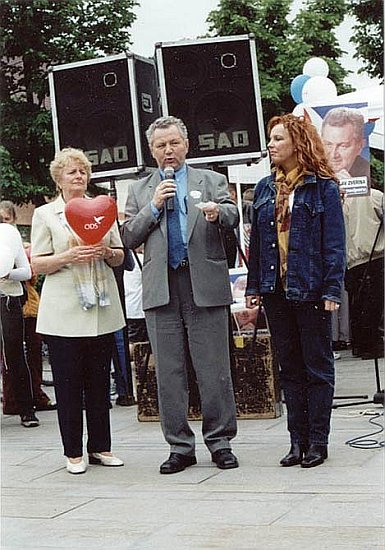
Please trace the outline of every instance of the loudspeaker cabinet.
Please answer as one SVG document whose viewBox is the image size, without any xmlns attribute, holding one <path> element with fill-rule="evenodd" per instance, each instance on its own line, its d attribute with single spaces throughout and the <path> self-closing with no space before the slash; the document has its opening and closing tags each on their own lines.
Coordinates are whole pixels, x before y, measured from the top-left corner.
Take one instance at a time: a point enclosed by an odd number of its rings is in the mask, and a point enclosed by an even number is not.
<svg viewBox="0 0 385 550">
<path fill-rule="evenodd" d="M 270 335 L 260 335 L 257 339 L 255 344 L 252 348 L 252 337 L 243 337 L 243 347 L 239 348 L 234 346 L 232 354 L 232 374 L 238 418 L 251 419 L 274 418 L 279 417 L 282 413 L 282 408 L 278 378 L 278 365 L 275 354 L 271 345 Z M 159 421 L 159 414 L 155 366 L 153 356 L 148 342 L 141 342 L 133 345 L 133 353 L 132 358 L 134 362 L 139 421 Z M 189 404 L 188 419 L 193 420 L 201 420 L 201 415 L 199 391 L 192 366 L 188 364 L 189 398 Z"/>
<path fill-rule="evenodd" d="M 255 37 L 251 34 L 238 36 L 220 37 L 155 44 L 155 53 L 161 98 L 162 115 L 173 115 L 183 120 L 188 129 L 190 145 L 188 163 L 193 165 L 234 164 L 252 161 L 256 162 L 267 154 L 266 149 L 258 73 Z"/>
<path fill-rule="evenodd" d="M 50 95 L 51 102 L 55 147 L 56 151 L 68 146 L 82 149 L 93 164 L 93 178 L 102 178 L 137 173 L 143 170 L 145 166 L 154 166 L 154 162 L 150 155 L 145 137 L 145 130 L 160 114 L 159 97 L 155 65 L 153 60 L 134 55 L 130 51 L 121 54 L 50 67 L 49 75 Z"/>
</svg>

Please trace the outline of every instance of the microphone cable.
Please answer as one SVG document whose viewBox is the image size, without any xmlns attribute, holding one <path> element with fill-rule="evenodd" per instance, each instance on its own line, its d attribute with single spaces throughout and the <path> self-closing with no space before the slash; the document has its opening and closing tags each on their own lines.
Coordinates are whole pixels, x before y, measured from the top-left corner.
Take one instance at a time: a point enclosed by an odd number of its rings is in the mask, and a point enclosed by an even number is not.
<svg viewBox="0 0 385 550">
<path fill-rule="evenodd" d="M 383 412 L 380 412 L 368 420 L 373 425 L 374 425 L 380 428 L 376 431 L 371 433 L 356 437 L 346 441 L 345 444 L 353 448 L 368 449 L 385 448 L 385 441 L 376 439 L 369 439 L 372 437 L 383 432 L 384 428 L 383 423 L 376 422 L 375 420 L 383 416 Z"/>
</svg>

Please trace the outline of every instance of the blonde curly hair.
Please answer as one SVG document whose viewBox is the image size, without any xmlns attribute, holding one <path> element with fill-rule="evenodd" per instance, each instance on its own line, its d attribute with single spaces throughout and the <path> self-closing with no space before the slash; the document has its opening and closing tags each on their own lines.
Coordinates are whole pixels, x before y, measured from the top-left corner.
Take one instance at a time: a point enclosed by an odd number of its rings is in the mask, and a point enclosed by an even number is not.
<svg viewBox="0 0 385 550">
<path fill-rule="evenodd" d="M 63 170 L 69 163 L 74 161 L 78 163 L 86 170 L 87 176 L 87 182 L 88 184 L 91 178 L 92 169 L 91 171 L 92 165 L 88 158 L 82 150 L 70 147 L 67 147 L 57 152 L 54 158 L 50 164 L 50 174 L 54 182 L 56 183 L 57 189 L 59 191 L 58 185 L 58 180 Z"/>
</svg>

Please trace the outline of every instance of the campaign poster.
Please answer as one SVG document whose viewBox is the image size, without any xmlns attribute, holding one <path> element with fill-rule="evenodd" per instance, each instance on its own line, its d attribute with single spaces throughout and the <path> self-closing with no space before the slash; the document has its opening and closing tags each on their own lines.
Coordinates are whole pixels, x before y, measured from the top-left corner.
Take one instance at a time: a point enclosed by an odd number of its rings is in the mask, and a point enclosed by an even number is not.
<svg viewBox="0 0 385 550">
<path fill-rule="evenodd" d="M 370 184 L 370 156 L 368 136 L 368 124 L 368 102 L 354 103 L 306 107 L 304 109 L 320 133 L 330 164 L 339 180 L 339 184 L 346 196 L 361 196 L 369 194 Z"/>
<path fill-rule="evenodd" d="M 244 266 L 240 268 L 234 268 L 229 270 L 230 281 L 233 298 L 233 302 L 231 305 L 232 321 L 232 325 L 234 337 L 241 336 L 252 335 L 257 327 L 259 334 L 269 334 L 265 313 L 262 307 L 258 312 L 258 308 L 248 309 L 245 303 L 245 293 L 247 281 L 247 270 Z"/>
</svg>

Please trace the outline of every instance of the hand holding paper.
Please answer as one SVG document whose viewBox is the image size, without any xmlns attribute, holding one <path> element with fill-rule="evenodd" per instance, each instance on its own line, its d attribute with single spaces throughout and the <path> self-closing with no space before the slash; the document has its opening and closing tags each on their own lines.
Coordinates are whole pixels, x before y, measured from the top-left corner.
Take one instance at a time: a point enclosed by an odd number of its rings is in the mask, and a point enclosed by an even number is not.
<svg viewBox="0 0 385 550">
<path fill-rule="evenodd" d="M 200 202 L 195 205 L 198 208 L 202 210 L 202 211 L 205 215 L 206 220 L 210 222 L 214 222 L 218 219 L 219 213 L 219 208 L 217 204 L 215 202 L 211 201 L 206 201 L 208 202 Z"/>
</svg>

